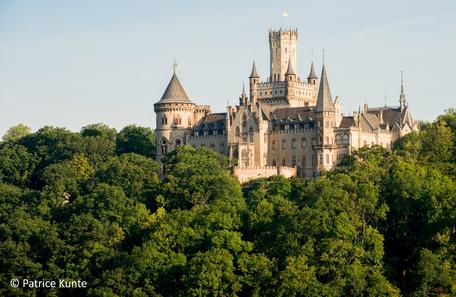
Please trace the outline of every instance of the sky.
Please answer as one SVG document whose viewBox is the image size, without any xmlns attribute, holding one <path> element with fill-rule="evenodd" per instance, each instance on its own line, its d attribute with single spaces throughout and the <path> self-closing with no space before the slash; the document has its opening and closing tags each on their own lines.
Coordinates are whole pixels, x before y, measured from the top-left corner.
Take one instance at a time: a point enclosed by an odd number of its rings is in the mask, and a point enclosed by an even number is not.
<svg viewBox="0 0 456 297">
<path fill-rule="evenodd" d="M 372 106 L 398 105 L 400 86 L 400 70 L 404 71 L 405 90 L 412 113 L 416 119 L 430 121 L 447 109 L 456 106 L 455 86 L 456 82 L 456 0 L 427 1 L 409 0 L 281 1 L 165 1 L 137 0 L 133 1 L 95 0 L 65 1 L 51 0 L 29 1 L 0 0 L 0 136 L 10 127 L 22 123 L 31 126 L 34 131 L 46 125 L 64 127 L 77 132 L 85 125 L 102 122 L 119 130 L 130 123 L 155 128 L 153 104 L 160 99 L 172 75 L 173 60 L 177 61 L 177 74 L 191 100 L 198 104 L 210 104 L 214 112 L 225 112 L 227 103 L 237 104 L 243 82 L 247 83 L 253 58 L 264 81 L 269 74 L 268 30 L 282 28 L 298 28 L 297 73 L 303 78 L 307 77 L 312 57 L 320 74 L 322 62 L 322 49 L 325 48 L 325 60 L 332 96 L 341 96 L 344 114 L 349 114 L 365 102 Z M 289 17 L 283 17 L 282 12 L 287 12 Z"/>
</svg>

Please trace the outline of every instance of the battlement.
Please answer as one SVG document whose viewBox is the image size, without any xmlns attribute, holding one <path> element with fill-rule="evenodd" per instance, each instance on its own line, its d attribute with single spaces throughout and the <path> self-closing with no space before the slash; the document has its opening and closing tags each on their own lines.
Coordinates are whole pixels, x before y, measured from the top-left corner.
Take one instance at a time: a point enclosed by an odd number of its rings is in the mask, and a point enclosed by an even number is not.
<svg viewBox="0 0 456 297">
<path fill-rule="evenodd" d="M 273 40 L 290 39 L 297 40 L 298 38 L 298 33 L 297 28 L 293 29 L 285 29 L 279 28 L 279 30 L 272 30 L 274 29 L 269 30 L 269 40 L 270 42 Z"/>
</svg>

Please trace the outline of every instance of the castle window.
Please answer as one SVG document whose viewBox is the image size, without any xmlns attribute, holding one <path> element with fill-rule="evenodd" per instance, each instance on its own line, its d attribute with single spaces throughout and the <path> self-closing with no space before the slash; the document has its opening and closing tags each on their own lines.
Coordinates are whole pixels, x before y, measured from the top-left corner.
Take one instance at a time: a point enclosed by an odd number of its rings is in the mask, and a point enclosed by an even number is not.
<svg viewBox="0 0 456 297">
<path fill-rule="evenodd" d="M 286 140 L 284 140 L 286 139 L 282 140 L 282 149 L 286 149 Z"/>
<path fill-rule="evenodd" d="M 249 160 L 248 151 L 245 149 L 243 149 L 241 153 L 242 163 L 242 165 L 246 167 L 249 166 Z"/>
<path fill-rule="evenodd" d="M 239 155 L 238 153 L 238 149 L 236 148 L 233 152 L 233 157 L 234 159 L 238 159 Z"/>
<path fill-rule="evenodd" d="M 242 115 L 242 127 L 246 127 L 247 123 L 247 117 L 245 113 Z"/>
<path fill-rule="evenodd" d="M 276 144 L 274 140 L 272 142 L 272 150 L 276 150 L 275 149 Z"/>
<path fill-rule="evenodd" d="M 162 125 L 166 125 L 167 123 L 167 117 L 165 116 L 161 118 L 161 123 Z"/>
<path fill-rule="evenodd" d="M 296 158 L 294 155 L 292 158 L 292 166 L 296 166 Z"/>
<path fill-rule="evenodd" d="M 277 163 L 275 159 L 273 160 L 272 161 L 272 166 L 276 166 L 276 162 Z"/>
<path fill-rule="evenodd" d="M 344 134 L 342 139 L 342 143 L 345 145 L 348 145 L 349 143 L 349 136 L 348 134 Z"/>
<path fill-rule="evenodd" d="M 284 166 L 286 166 L 286 161 L 284 157 L 282 160 L 282 161 L 281 165 Z"/>
<path fill-rule="evenodd" d="M 194 136 L 199 136 L 199 131 L 195 131 L 194 134 Z"/>
<path fill-rule="evenodd" d="M 285 130 L 289 130 L 289 125 L 288 124 L 284 126 Z"/>
<path fill-rule="evenodd" d="M 314 136 L 312 139 L 312 145 L 315 146 L 316 144 L 316 140 Z"/>
<path fill-rule="evenodd" d="M 296 147 L 296 140 L 294 139 L 292 139 L 292 144 L 291 145 L 292 149 L 295 149 Z"/>
<path fill-rule="evenodd" d="M 177 125 L 181 125 L 181 117 L 178 115 L 177 114 L 174 118 L 174 124 Z"/>
<path fill-rule="evenodd" d="M 320 154 L 320 162 L 319 162 L 322 166 L 323 162 L 323 154 Z"/>
<path fill-rule="evenodd" d="M 320 136 L 319 140 L 319 144 L 323 144 L 323 136 Z"/>
<path fill-rule="evenodd" d="M 279 94 L 282 94 L 282 90 L 278 91 L 281 93 Z"/>
<path fill-rule="evenodd" d="M 192 126 L 192 118 L 190 115 L 188 118 L 188 126 Z"/>
<path fill-rule="evenodd" d="M 326 164 L 329 164 L 329 154 L 326 154 Z"/>
<path fill-rule="evenodd" d="M 301 141 L 301 146 L 302 148 L 306 148 L 306 138 L 302 138 Z"/>
<path fill-rule="evenodd" d="M 213 143 L 211 143 L 210 148 L 214 150 L 215 148 L 215 144 Z"/>
<path fill-rule="evenodd" d="M 242 140 L 243 142 L 247 142 L 247 132 L 243 132 L 242 135 Z"/>
<path fill-rule="evenodd" d="M 239 127 L 236 127 L 235 132 L 235 136 L 238 137 L 240 136 L 240 131 Z"/>
<path fill-rule="evenodd" d="M 316 159 L 316 155 L 312 155 L 312 167 L 316 167 L 317 162 Z"/>
<path fill-rule="evenodd" d="M 181 140 L 180 139 L 176 139 L 175 144 L 176 142 L 176 147 L 177 147 L 181 145 Z"/>
<path fill-rule="evenodd" d="M 253 142 L 254 132 L 253 134 L 253 129 L 251 126 L 249 129 L 249 141 L 252 142 Z"/>
<path fill-rule="evenodd" d="M 302 156 L 301 165 L 304 169 L 306 166 L 306 156 Z"/>
<path fill-rule="evenodd" d="M 220 153 L 223 154 L 225 153 L 225 147 L 223 142 L 220 146 Z"/>
<path fill-rule="evenodd" d="M 204 136 L 208 136 L 209 132 L 210 131 L 206 130 L 204 132 Z"/>
<path fill-rule="evenodd" d="M 166 138 L 163 138 L 161 141 L 161 149 L 162 155 L 165 155 L 167 152 L 167 142 Z"/>
<path fill-rule="evenodd" d="M 337 134 L 336 137 L 336 144 L 341 144 L 342 142 L 342 138 L 340 134 Z"/>
<path fill-rule="evenodd" d="M 213 135 L 218 135 L 218 130 L 213 130 Z"/>
</svg>

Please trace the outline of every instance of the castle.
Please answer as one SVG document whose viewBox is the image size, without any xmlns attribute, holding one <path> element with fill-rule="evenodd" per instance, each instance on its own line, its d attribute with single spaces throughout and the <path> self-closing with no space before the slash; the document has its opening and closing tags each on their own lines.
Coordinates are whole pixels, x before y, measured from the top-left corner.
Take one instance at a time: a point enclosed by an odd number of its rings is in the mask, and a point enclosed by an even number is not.
<svg viewBox="0 0 456 297">
<path fill-rule="evenodd" d="M 225 113 L 212 113 L 209 105 L 197 105 L 189 99 L 174 70 L 173 75 L 162 97 L 154 106 L 156 114 L 156 135 L 157 161 L 180 145 L 190 145 L 209 148 L 228 157 L 233 168 L 233 172 L 242 183 L 253 178 L 263 177 L 279 174 L 286 176 L 314 177 L 324 170 L 328 170 L 337 165 L 344 156 L 361 147 L 376 145 L 389 149 L 395 140 L 408 133 L 418 130 L 418 123 L 412 118 L 405 95 L 402 80 L 398 107 L 387 106 L 370 109 L 367 104 L 351 115 L 342 115 L 341 97 L 336 96 L 333 101 L 324 62 L 319 79 L 316 74 L 313 62 L 306 80 L 302 80 L 297 74 L 296 53 L 298 34 L 297 30 L 279 30 L 269 31 L 270 61 L 270 73 L 266 81 L 260 79 L 254 61 L 249 79 L 249 94 L 243 89 L 238 105 L 228 107 Z"/>
</svg>

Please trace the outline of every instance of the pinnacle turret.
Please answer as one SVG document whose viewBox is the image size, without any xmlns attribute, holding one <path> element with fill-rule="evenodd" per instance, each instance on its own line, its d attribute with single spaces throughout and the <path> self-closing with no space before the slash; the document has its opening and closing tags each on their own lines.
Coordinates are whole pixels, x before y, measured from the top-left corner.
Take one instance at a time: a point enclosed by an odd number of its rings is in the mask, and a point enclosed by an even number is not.
<svg viewBox="0 0 456 297">
<path fill-rule="evenodd" d="M 314 63 L 312 61 L 311 66 L 311 67 L 309 75 L 307 79 L 309 80 L 312 79 L 318 79 L 318 77 L 316 75 L 314 67 Z"/>
<path fill-rule="evenodd" d="M 294 71 L 293 70 L 291 61 L 291 57 L 290 56 L 288 63 L 288 67 L 286 72 L 285 75 L 295 75 Z"/>
<path fill-rule="evenodd" d="M 324 64 L 322 68 L 321 79 L 318 94 L 316 110 L 318 112 L 334 112 L 335 110 L 334 104 L 332 100 L 331 94 L 327 77 L 325 65 Z"/>
<path fill-rule="evenodd" d="M 251 74 L 249 78 L 259 78 L 259 76 L 257 72 L 255 61 L 253 61 L 252 70 Z"/>
</svg>

